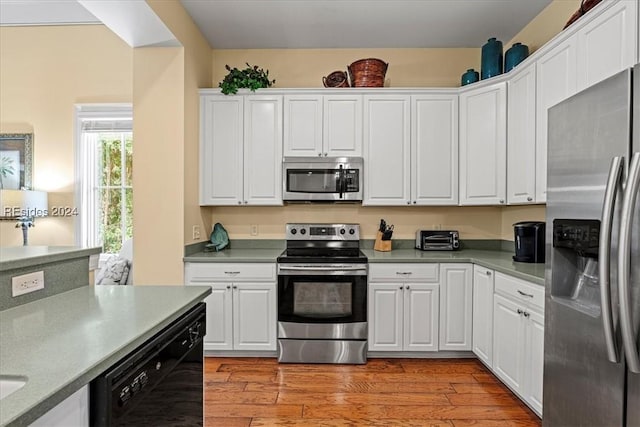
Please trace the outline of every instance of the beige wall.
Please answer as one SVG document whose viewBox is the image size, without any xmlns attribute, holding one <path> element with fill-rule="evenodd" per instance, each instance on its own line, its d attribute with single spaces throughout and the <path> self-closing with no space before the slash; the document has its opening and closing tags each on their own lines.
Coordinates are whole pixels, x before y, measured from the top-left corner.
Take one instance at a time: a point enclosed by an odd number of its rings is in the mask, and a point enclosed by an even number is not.
<svg viewBox="0 0 640 427">
<path fill-rule="evenodd" d="M 34 132 L 33 188 L 49 192 L 49 206 L 74 206 L 74 103 L 132 102 L 132 49 L 103 25 L 70 26 L 0 27 L 0 132 Z M 48 218 L 36 219 L 36 227 L 29 230 L 29 243 L 33 245 L 74 245 L 74 218 Z M 14 221 L 1 221 L 0 226 L 0 246 L 22 245 L 22 233 L 14 227 Z"/>
</svg>

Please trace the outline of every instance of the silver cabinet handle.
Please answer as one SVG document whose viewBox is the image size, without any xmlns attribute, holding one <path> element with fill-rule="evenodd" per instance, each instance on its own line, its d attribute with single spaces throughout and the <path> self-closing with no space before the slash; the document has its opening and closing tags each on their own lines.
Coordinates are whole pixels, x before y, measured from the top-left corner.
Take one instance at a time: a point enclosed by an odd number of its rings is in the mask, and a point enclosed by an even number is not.
<svg viewBox="0 0 640 427">
<path fill-rule="evenodd" d="M 410 275 L 413 273 L 411 272 L 396 272 L 397 275 Z"/>
<path fill-rule="evenodd" d="M 242 201 L 238 201 L 238 205 L 241 205 L 242 203 Z"/>
<path fill-rule="evenodd" d="M 413 203 L 414 205 L 417 204 L 417 201 L 414 200 Z"/>
<path fill-rule="evenodd" d="M 248 204 L 248 201 L 245 200 L 244 203 L 245 205 Z"/>
<path fill-rule="evenodd" d="M 529 318 L 530 314 L 531 313 L 529 313 L 525 311 L 524 310 L 523 315 L 527 318 Z"/>
<path fill-rule="evenodd" d="M 529 294 L 524 292 L 520 290 L 517 290 L 517 292 L 521 295 L 526 297 L 533 298 L 534 296 L 533 294 Z"/>
<path fill-rule="evenodd" d="M 500 204 L 504 204 L 505 200 L 504 202 L 504 199 L 500 199 L 499 202 Z"/>
<path fill-rule="evenodd" d="M 237 289 L 237 286 L 235 285 L 232 286 L 233 289 Z"/>
<path fill-rule="evenodd" d="M 231 287 L 232 286 L 228 285 L 227 284 L 226 289 L 231 289 Z"/>
<path fill-rule="evenodd" d="M 324 157 L 327 157 L 328 155 L 329 154 L 325 152 L 324 155 Z"/>
<path fill-rule="evenodd" d="M 487 271 L 484 273 L 488 276 L 491 276 L 492 272 L 491 274 L 491 271 Z"/>
<path fill-rule="evenodd" d="M 407 201 L 407 204 L 410 205 L 411 203 L 411 201 Z"/>
<path fill-rule="evenodd" d="M 614 157 L 611 162 L 605 193 L 601 221 L 598 266 L 599 264 L 600 294 L 603 326 L 608 358 L 610 362 L 619 363 L 619 355 L 617 346 L 615 342 L 614 324 L 611 306 L 610 269 L 611 240 L 613 219 L 615 203 L 618 191 L 621 190 L 621 183 L 623 167 L 623 157 Z"/>
<path fill-rule="evenodd" d="M 224 273 L 227 275 L 236 275 L 240 274 L 240 271 L 225 271 Z"/>
<path fill-rule="evenodd" d="M 531 202 L 532 200 L 533 202 L 533 198 L 529 196 L 528 198 L 527 196 L 527 201 Z"/>
<path fill-rule="evenodd" d="M 631 372 L 640 374 L 640 357 L 636 343 L 637 333 L 634 333 L 633 322 L 633 316 L 630 298 L 630 268 L 632 227 L 636 200 L 638 195 L 640 184 L 640 152 L 635 152 L 631 159 L 621 211 L 621 220 L 619 236 L 618 267 L 618 274 L 621 330 L 627 363 Z"/>
<path fill-rule="evenodd" d="M 521 315 L 523 314 L 523 310 L 519 309 L 517 309 L 517 314 Z"/>
<path fill-rule="evenodd" d="M 322 155 L 322 153 L 318 153 L 318 156 L 321 157 Z"/>
<path fill-rule="evenodd" d="M 399 289 L 402 290 L 403 288 L 403 286 L 400 286 Z"/>
<path fill-rule="evenodd" d="M 410 289 L 410 285 L 407 285 L 406 288 L 408 291 Z"/>
</svg>

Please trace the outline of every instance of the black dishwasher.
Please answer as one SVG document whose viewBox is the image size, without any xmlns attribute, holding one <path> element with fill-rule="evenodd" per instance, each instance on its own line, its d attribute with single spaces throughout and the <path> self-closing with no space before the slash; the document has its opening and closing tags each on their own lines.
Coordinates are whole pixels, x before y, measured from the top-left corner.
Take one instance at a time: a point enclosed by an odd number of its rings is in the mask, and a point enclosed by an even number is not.
<svg viewBox="0 0 640 427">
<path fill-rule="evenodd" d="M 91 382 L 90 389 L 90 426 L 203 426 L 203 338 L 206 332 L 205 313 L 205 303 L 200 303 L 195 307 Z"/>
</svg>

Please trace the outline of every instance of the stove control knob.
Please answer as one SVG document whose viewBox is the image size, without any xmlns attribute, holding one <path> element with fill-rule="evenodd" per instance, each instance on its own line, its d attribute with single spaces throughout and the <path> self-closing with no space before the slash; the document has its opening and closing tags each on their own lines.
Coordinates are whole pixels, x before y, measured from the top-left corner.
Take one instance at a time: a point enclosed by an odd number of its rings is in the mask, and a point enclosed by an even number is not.
<svg viewBox="0 0 640 427">
<path fill-rule="evenodd" d="M 354 230 L 353 228 L 349 230 L 349 234 L 352 235 L 356 234 L 355 233 L 355 228 Z"/>
<path fill-rule="evenodd" d="M 291 232 L 292 236 L 293 235 L 297 234 L 297 229 L 293 228 L 292 228 L 290 232 Z"/>
<path fill-rule="evenodd" d="M 303 236 L 304 235 L 306 234 L 306 228 L 305 230 L 304 228 L 300 230 L 300 232 Z"/>
<path fill-rule="evenodd" d="M 341 229 L 340 232 L 340 234 L 344 235 L 346 231 L 345 229 Z"/>
</svg>

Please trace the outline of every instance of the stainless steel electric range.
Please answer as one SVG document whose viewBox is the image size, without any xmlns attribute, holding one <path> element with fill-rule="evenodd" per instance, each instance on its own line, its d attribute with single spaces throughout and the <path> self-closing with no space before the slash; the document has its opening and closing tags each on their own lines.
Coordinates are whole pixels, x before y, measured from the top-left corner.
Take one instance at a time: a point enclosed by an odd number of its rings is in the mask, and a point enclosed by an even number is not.
<svg viewBox="0 0 640 427">
<path fill-rule="evenodd" d="M 278 361 L 288 363 L 329 363 L 366 364 L 367 342 L 367 281 L 368 259 L 359 249 L 360 230 L 358 224 L 286 224 L 286 249 L 278 259 Z"/>
</svg>

